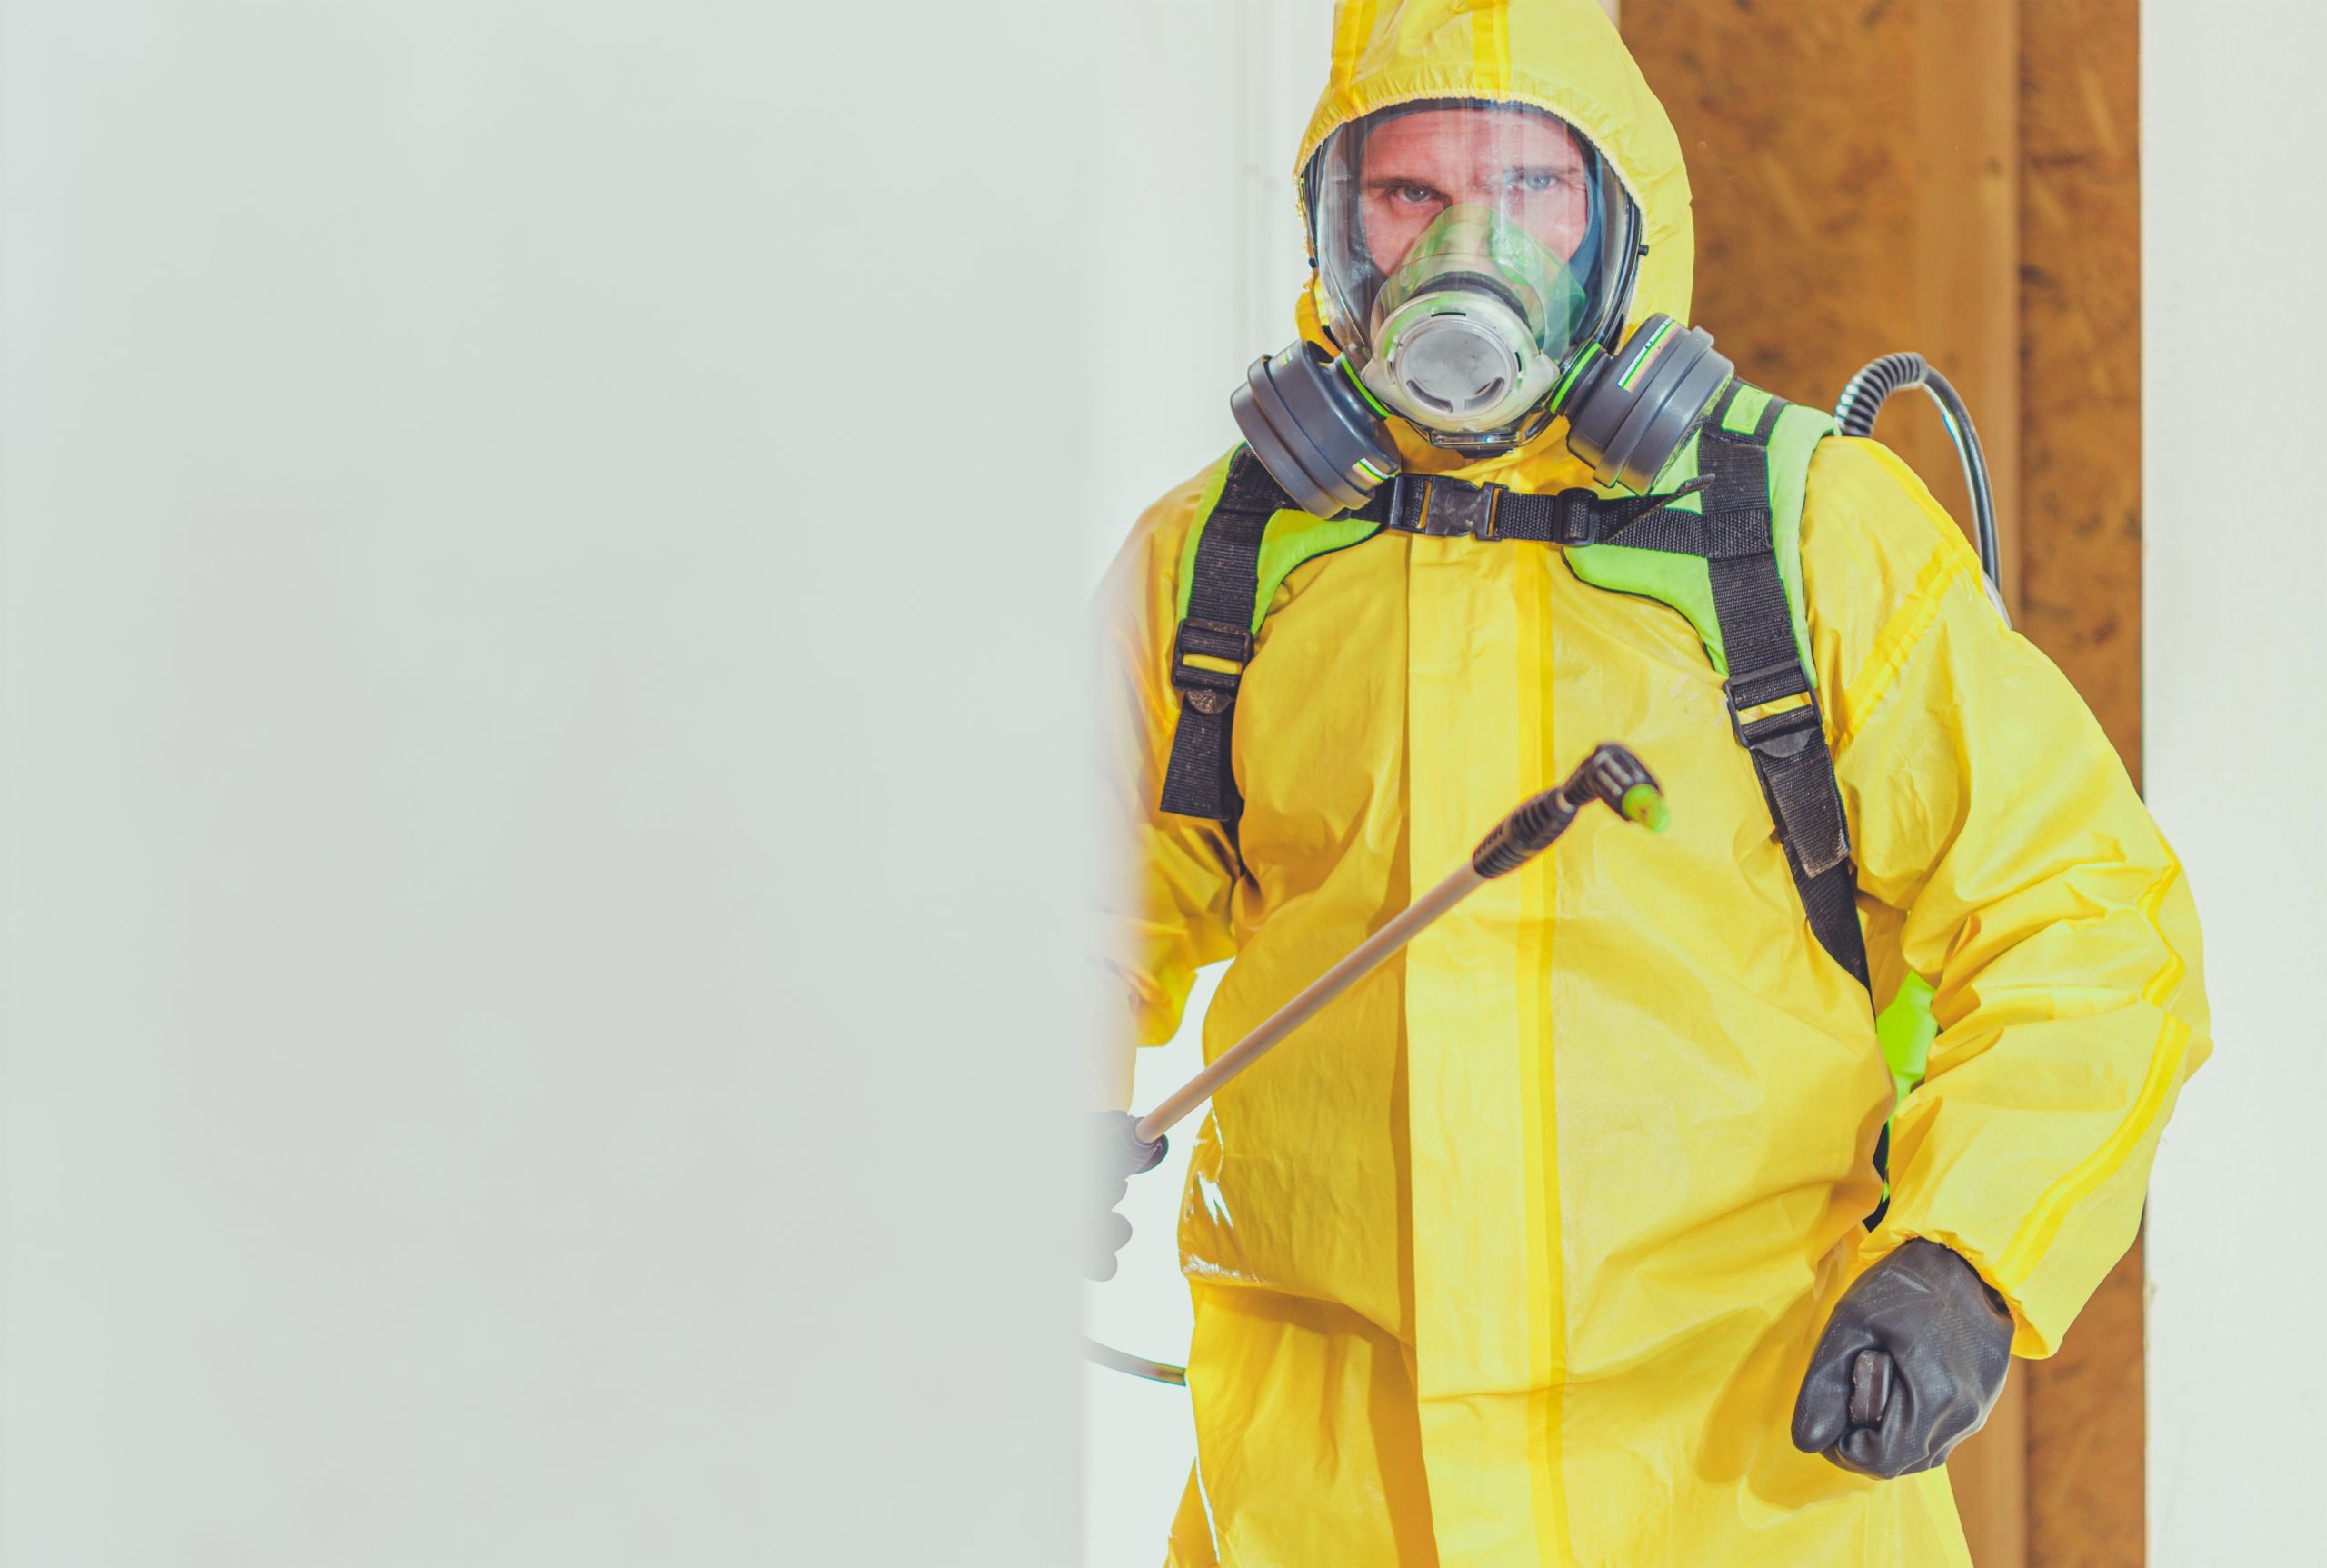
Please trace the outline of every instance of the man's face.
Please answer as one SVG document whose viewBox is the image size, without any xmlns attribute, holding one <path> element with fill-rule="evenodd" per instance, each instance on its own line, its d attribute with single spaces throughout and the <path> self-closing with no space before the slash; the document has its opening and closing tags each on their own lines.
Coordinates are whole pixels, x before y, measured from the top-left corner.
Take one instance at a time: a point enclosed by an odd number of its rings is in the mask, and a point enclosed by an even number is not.
<svg viewBox="0 0 2327 1568">
<path fill-rule="evenodd" d="M 1456 204 L 1478 204 L 1499 211 L 1564 261 L 1573 261 L 1586 235 L 1590 209 L 1587 157 L 1571 131 L 1543 115 L 1510 108 L 1483 107 L 1422 111 L 1394 118 L 1373 132 L 1364 144 L 1360 184 L 1363 233 L 1375 267 L 1387 274 L 1400 265 L 1417 238 L 1442 210 Z"/>
</svg>

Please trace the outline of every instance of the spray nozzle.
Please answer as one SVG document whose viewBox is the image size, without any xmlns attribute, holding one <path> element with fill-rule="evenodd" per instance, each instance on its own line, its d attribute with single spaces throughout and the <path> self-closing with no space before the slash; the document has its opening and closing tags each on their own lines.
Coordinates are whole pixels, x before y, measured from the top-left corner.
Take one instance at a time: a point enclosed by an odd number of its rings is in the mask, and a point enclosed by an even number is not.
<svg viewBox="0 0 2327 1568">
<path fill-rule="evenodd" d="M 1606 743 L 1596 748 L 1561 787 L 1573 797 L 1598 798 L 1625 818 L 1661 833 L 1670 820 L 1660 788 L 1653 774 L 1630 749 L 1617 743 Z"/>
<path fill-rule="evenodd" d="M 1625 791 L 1618 808 L 1626 818 L 1647 828 L 1653 833 L 1663 833 L 1669 826 L 1670 814 L 1660 792 L 1653 784 L 1635 784 Z"/>
<path fill-rule="evenodd" d="M 1508 874 L 1543 852 L 1564 831 L 1583 806 L 1596 798 L 1628 820 L 1659 833 L 1669 824 L 1669 814 L 1655 777 L 1629 748 L 1616 743 L 1604 743 L 1594 750 L 1559 787 L 1538 794 L 1516 808 L 1475 848 L 1471 864 L 1479 875 L 1492 878 Z"/>
</svg>

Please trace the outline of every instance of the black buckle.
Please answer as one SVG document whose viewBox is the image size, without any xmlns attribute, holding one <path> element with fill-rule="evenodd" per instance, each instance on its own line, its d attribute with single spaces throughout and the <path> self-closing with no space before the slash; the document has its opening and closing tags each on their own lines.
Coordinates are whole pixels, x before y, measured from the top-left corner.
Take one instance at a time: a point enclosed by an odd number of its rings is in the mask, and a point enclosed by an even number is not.
<svg viewBox="0 0 2327 1568">
<path fill-rule="evenodd" d="M 1595 491 L 1584 487 L 1568 487 L 1557 493 L 1555 498 L 1557 530 L 1560 544 L 1566 548 L 1583 547 L 1603 542 L 1600 517 L 1596 510 L 1602 499 Z"/>
<path fill-rule="evenodd" d="M 1387 528 L 1429 537 L 1468 537 L 1486 542 L 1495 537 L 1495 518 L 1503 487 L 1475 484 L 1448 477 L 1401 474 L 1393 479 Z"/>
<path fill-rule="evenodd" d="M 1749 751 L 1776 759 L 1789 759 L 1801 754 L 1823 727 L 1821 709 L 1797 659 L 1790 658 L 1780 663 L 1740 674 L 1733 673 L 1724 685 L 1724 704 L 1735 737 Z M 1793 689 L 1778 691 L 1743 705 L 1754 708 L 1800 696 L 1807 699 L 1802 705 L 1749 721 L 1742 719 L 1738 693 L 1779 675 L 1791 675 Z"/>
<path fill-rule="evenodd" d="M 1254 649 L 1254 639 L 1245 628 L 1189 616 L 1180 623 L 1174 640 L 1171 683 L 1188 704 L 1205 714 L 1219 714 L 1233 704 L 1240 686 L 1243 667 L 1249 663 Z M 1234 663 L 1239 668 L 1232 672 L 1211 670 L 1184 662 L 1193 655 Z"/>
</svg>

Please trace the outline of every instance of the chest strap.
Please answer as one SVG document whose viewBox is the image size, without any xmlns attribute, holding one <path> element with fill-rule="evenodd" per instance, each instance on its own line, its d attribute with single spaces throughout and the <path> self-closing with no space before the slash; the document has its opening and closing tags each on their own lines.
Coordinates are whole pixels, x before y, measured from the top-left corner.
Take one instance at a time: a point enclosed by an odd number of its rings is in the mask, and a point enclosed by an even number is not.
<svg viewBox="0 0 2327 1568">
<path fill-rule="evenodd" d="M 1354 515 L 1377 522 L 1387 530 L 1430 537 L 1468 537 L 1475 540 L 1528 542 L 1578 547 L 1604 543 L 1703 485 L 1702 479 L 1671 493 L 1636 498 L 1604 498 L 1587 488 L 1573 488 L 1550 494 L 1533 494 L 1450 477 L 1399 474 Z"/>
<path fill-rule="evenodd" d="M 1183 701 L 1159 804 L 1165 812 L 1234 824 L 1244 805 L 1232 771 L 1234 709 L 1266 604 L 1261 601 L 1263 549 L 1272 519 L 1282 514 L 1303 514 L 1250 451 L 1240 447 L 1233 456 L 1221 495 L 1203 523 L 1192 564 L 1187 601 L 1173 642 L 1170 681 Z M 1418 535 L 1582 545 L 1601 543 L 1699 486 L 1649 498 L 1610 500 L 1581 487 L 1544 496 L 1443 476 L 1399 474 L 1348 520 L 1367 528 L 1357 538 L 1384 530 Z M 1338 535 L 1326 548 L 1343 548 L 1354 540 Z"/>
</svg>

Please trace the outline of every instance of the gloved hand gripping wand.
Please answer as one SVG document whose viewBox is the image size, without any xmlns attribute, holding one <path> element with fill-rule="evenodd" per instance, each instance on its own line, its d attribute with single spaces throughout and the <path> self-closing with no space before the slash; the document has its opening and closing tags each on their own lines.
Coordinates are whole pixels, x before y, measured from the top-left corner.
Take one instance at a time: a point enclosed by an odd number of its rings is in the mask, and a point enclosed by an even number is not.
<svg viewBox="0 0 2327 1568">
<path fill-rule="evenodd" d="M 1482 840 L 1466 863 L 1421 896 L 1143 1117 L 1124 1116 L 1124 1174 L 1146 1171 L 1164 1157 L 1163 1134 L 1290 1034 L 1375 969 L 1479 887 L 1527 864 L 1554 843 L 1585 806 L 1596 798 L 1627 819 L 1661 833 L 1669 818 L 1657 781 L 1633 753 L 1621 744 L 1606 743 L 1595 749 L 1561 785 L 1531 797 L 1513 810 Z"/>
</svg>

